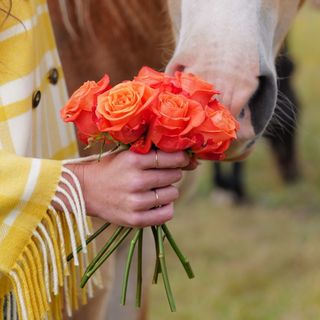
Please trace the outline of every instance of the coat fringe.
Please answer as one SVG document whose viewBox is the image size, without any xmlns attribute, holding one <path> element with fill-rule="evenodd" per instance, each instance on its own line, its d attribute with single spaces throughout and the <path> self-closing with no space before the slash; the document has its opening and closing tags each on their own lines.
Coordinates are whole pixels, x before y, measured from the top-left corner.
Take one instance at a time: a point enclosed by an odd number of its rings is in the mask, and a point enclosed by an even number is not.
<svg viewBox="0 0 320 320">
<path fill-rule="evenodd" d="M 58 212 L 53 205 L 49 205 L 46 215 L 38 225 L 30 240 L 26 245 L 18 260 L 8 274 L 2 276 L 7 277 L 8 286 L 0 297 L 0 319 L 13 320 L 19 319 L 23 320 L 62 319 L 64 313 L 71 317 L 73 310 L 77 310 L 80 305 L 86 304 L 88 299 L 93 297 L 93 284 L 101 288 L 100 276 L 98 272 L 84 289 L 80 289 L 80 279 L 95 251 L 94 243 L 90 244 L 87 249 L 86 237 L 91 234 L 91 223 L 87 217 L 83 197 L 78 179 L 71 171 L 64 167 L 61 172 L 65 175 L 60 178 L 57 192 L 65 195 L 66 203 L 56 196 L 53 197 L 52 202 L 60 205 L 63 210 Z M 73 263 L 67 263 L 66 255 L 71 252 L 73 253 Z M 84 249 L 77 254 L 77 247 L 80 243 Z M 70 183 L 66 178 L 66 174 L 74 183 Z M 68 209 L 72 208 L 72 214 Z"/>
</svg>

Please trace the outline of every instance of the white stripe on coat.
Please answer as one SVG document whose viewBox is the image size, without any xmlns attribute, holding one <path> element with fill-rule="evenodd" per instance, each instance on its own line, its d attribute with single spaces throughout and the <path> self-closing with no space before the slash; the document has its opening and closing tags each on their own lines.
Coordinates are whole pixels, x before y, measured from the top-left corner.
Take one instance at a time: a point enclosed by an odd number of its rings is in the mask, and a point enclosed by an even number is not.
<svg viewBox="0 0 320 320">
<path fill-rule="evenodd" d="M 56 49 L 54 49 L 45 53 L 37 67 L 33 71 L 26 75 L 15 80 L 10 81 L 0 86 L 1 99 L 2 107 L 25 99 L 31 96 L 33 92 L 36 88 L 40 86 L 40 82 L 46 77 L 46 73 L 53 67 L 59 67 L 55 65 L 54 56 L 58 54 Z"/>
<path fill-rule="evenodd" d="M 32 159 L 31 163 L 31 167 L 29 173 L 27 182 L 25 186 L 24 192 L 19 203 L 16 206 L 7 216 L 3 222 L 9 226 L 12 226 L 14 222 L 22 211 L 23 209 L 30 199 L 34 191 L 40 172 L 41 164 L 41 160 L 39 159 Z"/>
</svg>

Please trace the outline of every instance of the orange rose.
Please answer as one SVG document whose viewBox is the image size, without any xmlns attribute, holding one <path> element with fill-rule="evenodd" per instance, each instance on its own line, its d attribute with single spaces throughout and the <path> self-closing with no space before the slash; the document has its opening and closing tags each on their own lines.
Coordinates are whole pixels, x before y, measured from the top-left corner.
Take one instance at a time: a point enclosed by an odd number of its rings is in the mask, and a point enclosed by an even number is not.
<svg viewBox="0 0 320 320">
<path fill-rule="evenodd" d="M 181 92 L 181 88 L 177 87 L 177 81 L 174 77 L 170 77 L 170 76 L 164 73 L 156 71 L 149 67 L 145 66 L 140 69 L 140 70 L 138 74 L 134 79 L 136 81 L 142 82 L 153 88 L 160 89 L 160 91 L 167 91 L 175 93 L 179 93 Z"/>
<path fill-rule="evenodd" d="M 190 73 L 177 72 L 175 74 L 178 84 L 182 88 L 182 93 L 191 99 L 195 100 L 199 102 L 204 106 L 208 104 L 214 94 L 220 93 L 218 91 L 214 90 L 213 85 L 205 81 Z"/>
<path fill-rule="evenodd" d="M 97 125 L 100 131 L 107 132 L 115 139 L 125 144 L 132 143 L 143 135 L 147 128 L 151 112 L 150 106 L 153 104 L 157 97 L 157 91 L 144 84 L 144 83 L 132 81 L 127 81 L 117 85 L 108 91 L 98 96 L 97 102 L 96 115 L 98 120 Z"/>
<path fill-rule="evenodd" d="M 107 90 L 109 85 L 109 78 L 106 74 L 97 84 L 95 81 L 88 81 L 84 83 L 81 87 L 74 92 L 66 104 L 61 111 L 61 116 L 64 121 L 68 122 L 72 122 L 80 115 L 81 111 L 86 111 L 91 112 L 96 102 L 97 95 Z"/>
<path fill-rule="evenodd" d="M 229 147 L 232 140 L 236 138 L 236 132 L 239 128 L 239 124 L 227 109 L 221 104 L 217 100 L 213 100 L 205 109 L 205 121 L 200 126 L 193 130 L 193 134 L 197 136 L 198 140 L 197 144 L 193 146 L 192 150 L 200 159 L 221 160 L 224 158 L 224 153 Z"/>
<path fill-rule="evenodd" d="M 190 134 L 193 129 L 201 125 L 205 118 L 203 107 L 196 101 L 191 100 L 181 95 L 177 95 L 170 93 L 161 93 L 159 96 L 159 103 L 154 107 L 155 119 L 151 128 L 150 129 L 150 135 L 149 139 L 160 149 L 167 152 L 173 152 L 188 149 L 196 142 L 194 137 Z"/>
<path fill-rule="evenodd" d="M 61 110 L 61 115 L 62 119 L 66 122 L 74 122 L 77 128 L 79 136 L 82 141 L 86 143 L 88 138 L 97 135 L 99 132 L 95 123 L 93 119 L 93 115 L 92 111 L 95 106 L 98 95 L 105 91 L 109 89 L 109 78 L 106 74 L 97 84 L 95 81 L 88 81 L 83 84 L 80 88 L 76 90 L 70 98 L 65 106 Z"/>
</svg>

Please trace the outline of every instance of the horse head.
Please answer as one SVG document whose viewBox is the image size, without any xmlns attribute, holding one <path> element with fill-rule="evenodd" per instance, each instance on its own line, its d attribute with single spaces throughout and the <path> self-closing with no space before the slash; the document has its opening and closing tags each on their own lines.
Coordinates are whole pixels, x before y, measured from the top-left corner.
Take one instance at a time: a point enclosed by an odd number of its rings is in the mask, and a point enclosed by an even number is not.
<svg viewBox="0 0 320 320">
<path fill-rule="evenodd" d="M 168 0 L 168 6 L 176 42 L 175 51 L 166 68 L 166 72 L 171 74 L 178 70 L 196 74 L 214 84 L 221 93 L 219 98 L 230 110 L 240 123 L 240 128 L 237 139 L 229 151 L 227 159 L 232 160 L 239 160 L 249 154 L 256 140 L 263 132 L 272 117 L 275 108 L 277 95 L 277 78 L 275 68 L 275 59 L 283 41 L 296 14 L 303 1 L 298 0 Z"/>
</svg>

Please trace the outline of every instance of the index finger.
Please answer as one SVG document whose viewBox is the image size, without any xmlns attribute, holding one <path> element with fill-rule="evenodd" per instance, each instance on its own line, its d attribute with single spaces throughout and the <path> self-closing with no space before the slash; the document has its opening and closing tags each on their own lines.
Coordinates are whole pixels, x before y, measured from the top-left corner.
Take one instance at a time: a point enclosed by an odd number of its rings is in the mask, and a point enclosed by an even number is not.
<svg viewBox="0 0 320 320">
<path fill-rule="evenodd" d="M 138 158 L 138 162 L 142 169 L 155 169 L 153 168 L 166 169 L 180 168 L 187 167 L 190 162 L 190 158 L 184 151 L 169 153 L 158 150 L 156 151 L 151 151 L 150 153 L 142 155 L 143 154 L 137 154 Z"/>
</svg>

